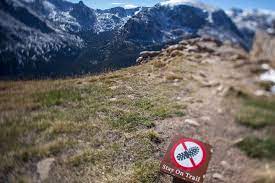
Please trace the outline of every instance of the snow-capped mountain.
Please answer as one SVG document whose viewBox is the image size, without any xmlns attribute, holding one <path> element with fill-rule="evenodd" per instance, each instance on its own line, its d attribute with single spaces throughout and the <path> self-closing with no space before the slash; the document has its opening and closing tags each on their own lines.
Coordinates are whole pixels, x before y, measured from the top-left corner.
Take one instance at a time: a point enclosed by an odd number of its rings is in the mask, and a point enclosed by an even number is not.
<svg viewBox="0 0 275 183">
<path fill-rule="evenodd" d="M 253 10 L 245 10 L 239 9 L 233 8 L 235 9 L 228 10 L 227 13 L 233 20 L 240 29 L 248 29 L 253 31 L 260 30 L 266 31 L 266 32 L 271 34 L 275 34 L 275 13 L 274 11 L 266 10 L 255 9 Z"/>
<path fill-rule="evenodd" d="M 180 3 L 174 4 L 158 4 L 152 7 L 144 9 L 135 13 L 127 21 L 124 26 L 117 30 L 108 43 L 104 45 L 96 47 L 88 47 L 79 58 L 82 62 L 89 63 L 98 63 L 93 68 L 99 67 L 106 68 L 116 68 L 125 67 L 133 65 L 140 52 L 144 50 L 155 50 L 163 48 L 166 44 L 175 43 L 183 39 L 202 36 L 215 38 L 221 41 L 229 41 L 240 45 L 246 48 L 248 47 L 242 34 L 224 11 L 220 9 L 207 7 L 206 5 L 201 4 L 192 4 L 181 1 Z"/>
<path fill-rule="evenodd" d="M 46 21 L 29 8 L 27 8 L 20 1 L 14 0 L 2 0 L 0 3 L 0 33 L 1 37 L 0 46 L 0 71 L 1 75 L 7 75 L 20 74 L 23 68 L 28 72 L 31 70 L 39 73 L 39 70 L 35 70 L 38 64 L 43 64 L 44 69 L 48 71 L 48 66 L 44 63 L 52 61 L 57 62 L 61 65 L 66 57 L 74 57 L 79 50 L 84 46 L 83 40 L 77 36 L 69 34 L 65 32 L 57 31 L 55 29 L 50 23 Z"/>
<path fill-rule="evenodd" d="M 229 40 L 235 43 L 244 44 L 242 35 L 229 17 L 225 14 L 223 10 L 204 5 L 203 3 L 194 4 L 194 1 L 182 1 L 173 1 L 173 3 L 169 3 L 169 1 L 162 3 L 144 11 L 139 12 L 127 21 L 122 31 L 123 31 L 124 38 L 141 42 L 162 42 L 162 43 L 187 37 L 202 36 L 211 36 L 221 40 Z"/>
<path fill-rule="evenodd" d="M 81 1 L 78 3 L 72 3 L 61 0 L 4 0 L 0 2 L 0 33 L 1 37 L 0 46 L 0 75 L 15 75 L 20 74 L 24 75 L 27 73 L 38 75 L 48 75 L 60 73 L 63 74 L 74 73 L 73 66 L 77 65 L 74 61 L 87 45 L 89 40 L 95 40 L 94 37 L 102 32 L 111 31 L 124 25 L 131 15 L 140 10 L 138 9 L 127 10 L 119 8 L 115 8 L 108 10 L 94 10 L 88 7 Z M 60 67 L 52 67 L 57 64 Z"/>
<path fill-rule="evenodd" d="M 223 10 L 192 0 L 176 0 L 166 1 L 151 7 L 146 7 L 130 9 L 125 9 L 120 7 L 104 10 L 96 10 L 88 7 L 81 1 L 78 3 L 73 3 L 62 0 L 2 0 L 0 3 L 0 75 L 60 75 L 75 74 L 91 72 L 99 72 L 108 69 L 114 69 L 134 65 L 140 51 L 149 50 L 160 49 L 169 43 L 178 41 L 192 37 L 208 36 L 213 37 L 221 41 L 229 41 L 248 48 L 247 38 L 237 27 L 226 14 Z"/>
<path fill-rule="evenodd" d="M 227 11 L 226 12 L 231 18 L 237 26 L 239 30 L 243 33 L 244 36 L 246 36 L 246 40 L 248 40 L 250 46 L 251 45 L 253 44 L 254 36 L 257 31 L 261 31 L 265 32 L 269 34 L 275 34 L 275 11 L 265 10 L 256 9 L 252 10 L 245 10 L 234 8 Z"/>
<path fill-rule="evenodd" d="M 139 12 L 144 10 L 148 8 L 144 7 L 142 7 L 130 9 L 125 9 L 121 7 L 110 8 L 112 9 L 101 10 L 97 9 L 96 12 L 97 18 L 96 31 L 99 32 L 112 31 L 110 30 L 118 29 L 122 28 L 131 17 Z"/>
</svg>

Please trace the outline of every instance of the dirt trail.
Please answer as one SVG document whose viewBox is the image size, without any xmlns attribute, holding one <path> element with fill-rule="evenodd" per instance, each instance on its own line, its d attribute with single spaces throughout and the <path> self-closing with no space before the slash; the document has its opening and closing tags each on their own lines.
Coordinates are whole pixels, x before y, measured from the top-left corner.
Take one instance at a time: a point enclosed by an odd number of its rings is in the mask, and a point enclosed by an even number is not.
<svg viewBox="0 0 275 183">
<path fill-rule="evenodd" d="M 235 122 L 230 106 L 226 105 L 225 99 L 225 95 L 231 86 L 239 86 L 244 85 L 253 89 L 253 85 L 249 83 L 251 78 L 247 68 L 235 68 L 237 64 L 245 60 L 228 57 L 231 54 L 221 53 L 227 48 L 221 48 L 216 52 L 220 52 L 219 56 L 204 57 L 202 62 L 197 62 L 197 68 L 192 75 L 193 80 L 187 85 L 189 93 L 183 92 L 181 99 L 187 106 L 186 116 L 182 118 L 175 118 L 157 122 L 156 129 L 166 141 L 161 148 L 161 152 L 165 152 L 168 145 L 172 137 L 177 133 L 181 133 L 188 137 L 195 138 L 210 143 L 214 148 L 214 152 L 209 167 L 205 181 L 207 183 L 215 183 L 226 182 L 231 183 L 235 182 L 242 183 L 249 183 L 253 181 L 254 176 L 250 173 L 260 166 L 259 162 L 248 158 L 234 146 L 235 142 L 248 135 L 251 131 Z M 167 182 L 172 181 L 165 176 L 160 182 Z M 192 60 L 190 63 L 195 64 Z"/>
</svg>

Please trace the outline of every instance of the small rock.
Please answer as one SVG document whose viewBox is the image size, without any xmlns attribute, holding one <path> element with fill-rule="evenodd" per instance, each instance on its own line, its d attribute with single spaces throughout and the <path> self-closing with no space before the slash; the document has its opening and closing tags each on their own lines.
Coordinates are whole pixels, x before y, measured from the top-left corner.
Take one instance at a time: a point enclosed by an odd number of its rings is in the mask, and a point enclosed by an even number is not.
<svg viewBox="0 0 275 183">
<path fill-rule="evenodd" d="M 40 178 L 42 181 L 48 178 L 50 169 L 52 164 L 55 160 L 54 158 L 48 158 L 43 160 L 42 160 L 37 163 L 37 172 L 39 173 L 40 177 Z"/>
<path fill-rule="evenodd" d="M 236 60 L 247 59 L 247 56 L 243 54 L 235 54 L 231 56 L 231 60 Z"/>
<path fill-rule="evenodd" d="M 117 101 L 117 98 L 111 98 L 110 101 Z"/>
<path fill-rule="evenodd" d="M 176 45 L 169 46 L 166 50 L 169 54 L 173 52 L 175 50 L 183 50 L 184 48 L 184 46 L 179 44 L 174 44 Z"/>
<path fill-rule="evenodd" d="M 201 71 L 199 73 L 200 76 L 206 78 L 207 77 L 206 74 Z"/>
<path fill-rule="evenodd" d="M 181 56 L 182 54 L 182 52 L 178 50 L 175 50 L 171 52 L 170 57 L 172 57 Z"/>
<path fill-rule="evenodd" d="M 144 51 L 140 53 L 140 57 L 144 58 L 153 57 L 157 56 L 159 53 L 160 55 L 160 51 Z"/>
<path fill-rule="evenodd" d="M 126 88 L 131 91 L 133 91 L 133 88 L 130 86 L 126 85 Z"/>
<path fill-rule="evenodd" d="M 223 114 L 223 110 L 219 108 L 218 111 L 217 109 L 218 114 Z"/>
<path fill-rule="evenodd" d="M 261 65 L 262 69 L 263 69 L 267 71 L 271 69 L 271 67 L 267 64 L 263 64 Z"/>
<path fill-rule="evenodd" d="M 184 122 L 190 125 L 196 126 L 200 126 L 200 124 L 194 120 L 190 119 L 186 119 Z"/>
<path fill-rule="evenodd" d="M 189 53 L 192 52 L 198 52 L 198 50 L 199 50 L 197 45 L 191 46 L 192 45 L 188 45 L 186 49 L 188 53 L 189 51 Z"/>
<path fill-rule="evenodd" d="M 223 175 L 218 173 L 214 173 L 212 177 L 215 179 L 217 179 L 221 181 L 224 181 L 224 176 Z"/>
<path fill-rule="evenodd" d="M 136 98 L 132 95 L 131 95 L 126 96 L 132 100 L 134 100 Z"/>
<path fill-rule="evenodd" d="M 145 59 L 143 57 L 139 57 L 136 59 L 136 63 L 140 64 L 143 63 Z"/>
<path fill-rule="evenodd" d="M 231 168 L 230 164 L 226 161 L 221 161 L 220 165 L 221 164 L 225 169 L 230 169 Z"/>
<path fill-rule="evenodd" d="M 221 85 L 217 88 L 217 92 L 222 92 L 224 88 L 223 85 Z"/>
<path fill-rule="evenodd" d="M 204 116 L 200 118 L 202 119 L 200 120 L 207 122 L 211 121 L 211 118 L 208 116 Z"/>
<path fill-rule="evenodd" d="M 112 90 L 115 90 L 120 87 L 118 86 L 110 86 L 112 87 L 108 87 Z"/>
<path fill-rule="evenodd" d="M 202 85 L 205 87 L 215 87 L 220 85 L 220 83 L 216 81 L 211 81 L 207 82 L 202 82 Z"/>
<path fill-rule="evenodd" d="M 234 145 L 239 143 L 243 141 L 245 139 L 243 138 L 239 138 L 235 140 L 231 143 Z"/>
<path fill-rule="evenodd" d="M 254 95 L 257 96 L 268 96 L 268 93 L 266 91 L 262 90 L 259 90 L 255 91 Z"/>
</svg>

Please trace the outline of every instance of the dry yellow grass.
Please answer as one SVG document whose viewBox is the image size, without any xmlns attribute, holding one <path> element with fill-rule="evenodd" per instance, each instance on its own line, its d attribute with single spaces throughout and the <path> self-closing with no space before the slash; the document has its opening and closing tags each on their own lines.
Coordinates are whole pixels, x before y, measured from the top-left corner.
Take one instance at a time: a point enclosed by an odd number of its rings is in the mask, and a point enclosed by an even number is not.
<svg viewBox="0 0 275 183">
<path fill-rule="evenodd" d="M 0 133 L 0 162 L 0 180 L 7 181 L 20 180 L 30 182 L 35 181 L 35 172 L 29 173 L 28 170 L 34 168 L 39 161 L 49 157 L 54 158 L 56 162 L 51 169 L 51 175 L 48 181 L 60 181 L 59 177 L 66 177 L 68 181 L 88 182 L 92 180 L 96 182 L 119 182 L 123 180 L 131 182 L 153 182 L 158 174 L 158 157 L 154 154 L 161 139 L 152 129 L 155 120 L 160 120 L 171 117 L 184 115 L 184 106 L 176 102 L 174 97 L 186 85 L 186 80 L 181 79 L 176 87 L 172 82 L 163 82 L 166 75 L 172 71 L 181 67 L 181 60 L 175 60 L 179 64 L 167 65 L 163 73 L 152 69 L 150 63 L 96 76 L 88 76 L 75 79 L 23 81 L 0 81 L 0 122 L 1 126 Z M 123 171 L 119 171 L 113 167 L 121 167 Z"/>
</svg>

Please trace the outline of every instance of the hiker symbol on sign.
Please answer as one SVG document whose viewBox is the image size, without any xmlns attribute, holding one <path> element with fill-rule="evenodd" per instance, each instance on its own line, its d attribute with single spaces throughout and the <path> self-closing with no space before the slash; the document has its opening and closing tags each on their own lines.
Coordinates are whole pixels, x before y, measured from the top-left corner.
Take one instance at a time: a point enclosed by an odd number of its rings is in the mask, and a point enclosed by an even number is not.
<svg viewBox="0 0 275 183">
<path fill-rule="evenodd" d="M 184 169 L 188 169 L 189 170 L 197 168 L 205 161 L 205 151 L 201 145 L 197 142 L 193 141 L 190 139 L 191 140 L 181 141 L 175 145 L 172 151 L 172 158 L 178 166 Z"/>
</svg>

